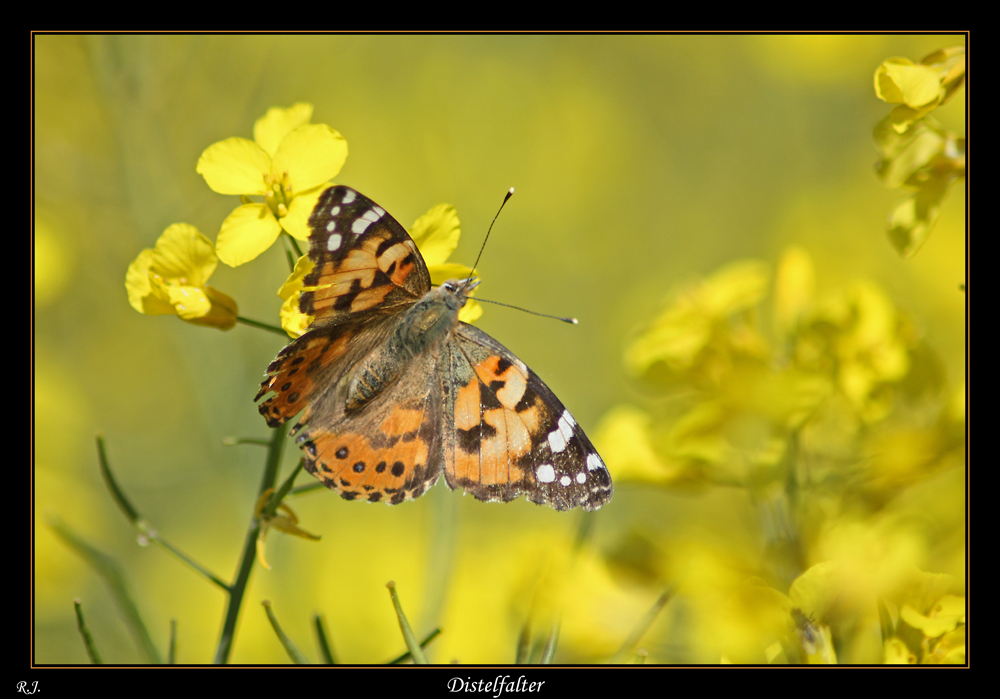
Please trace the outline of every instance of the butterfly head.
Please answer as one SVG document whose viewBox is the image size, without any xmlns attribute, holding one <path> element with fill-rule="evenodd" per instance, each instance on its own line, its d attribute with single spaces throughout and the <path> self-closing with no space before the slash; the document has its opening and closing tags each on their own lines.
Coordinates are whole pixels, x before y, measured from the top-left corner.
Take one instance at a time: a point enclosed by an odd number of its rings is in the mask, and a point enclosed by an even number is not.
<svg viewBox="0 0 1000 699">
<path fill-rule="evenodd" d="M 440 288 L 452 294 L 463 296 L 463 299 L 468 297 L 471 293 L 480 283 L 480 279 L 472 277 L 462 279 L 450 279 L 441 284 Z"/>
</svg>

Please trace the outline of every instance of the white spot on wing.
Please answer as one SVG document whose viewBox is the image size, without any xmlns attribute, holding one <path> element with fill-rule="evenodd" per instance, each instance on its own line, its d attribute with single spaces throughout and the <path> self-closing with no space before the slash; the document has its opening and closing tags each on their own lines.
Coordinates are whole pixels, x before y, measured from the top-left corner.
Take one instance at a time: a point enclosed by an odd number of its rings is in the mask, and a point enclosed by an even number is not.
<svg viewBox="0 0 1000 699">
<path fill-rule="evenodd" d="M 581 471 L 576 476 L 576 481 L 581 484 L 582 484 L 586 481 L 587 477 L 585 472 Z"/>
<path fill-rule="evenodd" d="M 336 250 L 340 247 L 342 240 L 342 236 L 339 234 L 334 234 L 329 237 L 327 244 L 328 251 L 332 252 Z"/>
<path fill-rule="evenodd" d="M 354 201 L 356 196 L 356 192 L 351 189 L 346 190 L 342 200 L 343 205 L 349 204 Z"/>
<path fill-rule="evenodd" d="M 601 458 L 596 454 L 597 453 L 592 452 L 587 456 L 587 467 L 590 471 L 602 469 L 606 468 Z"/>
<path fill-rule="evenodd" d="M 547 438 L 551 449 L 553 452 L 558 453 L 562 452 L 566 446 L 566 442 L 561 431 L 558 428 L 550 432 Z"/>
<path fill-rule="evenodd" d="M 576 423 L 568 411 L 564 410 L 555 429 L 548 436 L 548 440 L 552 451 L 558 453 L 563 451 L 573 435 L 573 427 Z"/>
<path fill-rule="evenodd" d="M 371 224 L 379 220 L 386 212 L 379 207 L 375 206 L 364 213 L 352 223 L 352 232 L 359 236 L 365 233 L 365 232 Z"/>
<path fill-rule="evenodd" d="M 537 468 L 536 473 L 537 480 L 542 483 L 552 483 L 555 479 L 555 473 L 552 464 L 543 464 Z"/>
<path fill-rule="evenodd" d="M 560 479 L 560 484 L 565 487 L 570 485 L 572 481 L 568 475 L 563 475 Z"/>
</svg>

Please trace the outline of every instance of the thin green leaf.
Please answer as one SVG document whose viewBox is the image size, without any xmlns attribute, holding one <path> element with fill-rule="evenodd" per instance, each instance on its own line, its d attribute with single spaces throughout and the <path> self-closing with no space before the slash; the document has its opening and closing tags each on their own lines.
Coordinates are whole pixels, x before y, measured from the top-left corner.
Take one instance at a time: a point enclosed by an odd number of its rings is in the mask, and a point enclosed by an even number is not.
<svg viewBox="0 0 1000 699">
<path fill-rule="evenodd" d="M 878 599 L 877 603 L 880 625 L 881 636 L 883 645 L 889 640 L 895 636 L 895 628 L 889 611 L 885 603 L 882 599 Z"/>
<path fill-rule="evenodd" d="M 664 591 L 646 614 L 635 627 L 613 658 L 611 663 L 622 663 L 632 652 L 674 594 L 675 586 L 671 585 Z"/>
<path fill-rule="evenodd" d="M 426 636 L 419 644 L 421 648 L 425 648 L 429 643 L 441 633 L 440 628 L 436 628 Z M 403 663 L 412 658 L 411 653 L 407 651 L 393 660 L 389 661 L 388 665 L 394 665 Z"/>
<path fill-rule="evenodd" d="M 296 665 L 309 664 L 308 661 L 297 648 L 291 640 L 283 631 L 272 609 L 271 601 L 265 599 L 262 604 L 268 619 L 277 636 L 291 659 Z"/>
<path fill-rule="evenodd" d="M 559 621 L 554 622 L 544 645 L 539 663 L 545 665 L 552 663 L 558 643 L 559 633 Z"/>
<path fill-rule="evenodd" d="M 263 518 L 272 517 L 277 513 L 277 508 L 292 489 L 295 479 L 304 467 L 304 460 L 300 458 L 300 461 L 278 489 L 272 494 L 262 512 Z"/>
<path fill-rule="evenodd" d="M 389 589 L 390 595 L 405 642 L 415 664 L 423 665 L 428 663 L 420 645 L 416 639 L 399 601 L 394 581 L 390 581 L 385 585 Z"/>
<path fill-rule="evenodd" d="M 216 585 L 227 591 L 230 587 L 222 579 L 161 537 L 141 515 L 128 499 L 114 477 L 107 456 L 103 436 L 97 435 L 97 442 L 100 467 L 102 475 L 116 503 L 133 525 L 140 531 L 140 543 L 153 542 L 176 557 Z"/>
<path fill-rule="evenodd" d="M 170 634 L 168 650 L 167 664 L 172 665 L 176 663 L 176 639 L 177 624 L 176 619 L 170 619 Z"/>
<path fill-rule="evenodd" d="M 223 444 L 227 446 L 231 446 L 247 444 L 266 447 L 270 445 L 270 440 L 259 439 L 255 438 L 228 437 L 223 439 Z"/>
<path fill-rule="evenodd" d="M 321 657 L 324 663 L 331 665 L 337 664 L 331 645 L 328 640 L 328 635 L 325 628 L 325 624 L 322 616 L 317 614 L 313 617 L 315 629 Z"/>
<path fill-rule="evenodd" d="M 530 613 L 524 624 L 519 634 L 515 658 L 515 664 L 521 665 L 527 663 L 530 657 L 531 649 L 531 624 Z"/>
<path fill-rule="evenodd" d="M 97 443 L 100 468 L 102 476 L 115 502 L 129 520 L 129 521 L 138 526 L 141 522 L 141 518 L 137 510 L 126 497 L 124 493 L 119 487 L 111 471 L 107 457 L 104 439 L 102 435 L 98 435 L 96 439 Z"/>
<path fill-rule="evenodd" d="M 130 632 L 144 656 L 150 663 L 158 664 L 162 662 L 160 656 L 142 619 L 125 581 L 123 572 L 115 559 L 94 547 L 73 531 L 66 523 L 53 517 L 47 522 L 56 535 L 75 552 L 83 558 L 106 582 Z"/>
<path fill-rule="evenodd" d="M 83 614 L 81 601 L 78 599 L 74 601 L 74 608 L 77 620 L 78 630 L 83 640 L 85 648 L 92 664 L 99 665 L 103 664 L 101 657 L 93 641 L 93 639 L 86 625 Z"/>
</svg>

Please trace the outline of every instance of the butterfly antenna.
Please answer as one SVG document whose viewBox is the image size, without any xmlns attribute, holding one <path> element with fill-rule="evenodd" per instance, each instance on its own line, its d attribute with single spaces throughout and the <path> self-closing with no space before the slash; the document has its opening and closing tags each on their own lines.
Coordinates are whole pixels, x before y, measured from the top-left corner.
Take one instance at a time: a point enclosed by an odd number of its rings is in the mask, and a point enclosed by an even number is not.
<svg viewBox="0 0 1000 699">
<path fill-rule="evenodd" d="M 504 206 L 514 193 L 515 189 L 511 187 L 506 194 L 502 203 L 489 227 L 478 255 L 469 277 L 470 280 L 475 277 L 475 274 L 478 267 L 478 263 L 480 259 L 493 226 Z"/>
<path fill-rule="evenodd" d="M 514 309 L 538 316 L 557 320 L 571 324 L 578 324 L 578 319 L 571 317 L 563 317 L 537 312 L 517 306 L 487 299 L 477 298 L 476 301 L 489 303 Z"/>
<path fill-rule="evenodd" d="M 553 319 L 572 324 L 578 324 L 578 319 L 570 317 L 562 317 L 529 310 L 515 305 L 479 298 L 479 302 L 484 302 L 519 310 L 537 316 Z M 467 285 L 474 278 L 478 264 L 493 226 L 506 203 L 513 195 L 515 190 L 512 186 L 506 194 L 502 203 L 489 227 L 487 233 L 468 279 Z"/>
</svg>

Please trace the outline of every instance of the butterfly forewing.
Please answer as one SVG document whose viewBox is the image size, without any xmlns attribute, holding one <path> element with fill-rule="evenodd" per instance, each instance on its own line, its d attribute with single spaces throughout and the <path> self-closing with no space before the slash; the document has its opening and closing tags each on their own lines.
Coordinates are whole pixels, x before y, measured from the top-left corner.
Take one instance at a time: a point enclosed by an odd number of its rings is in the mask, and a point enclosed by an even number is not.
<svg viewBox="0 0 1000 699">
<path fill-rule="evenodd" d="M 300 311 L 314 317 L 316 323 L 335 322 L 354 313 L 388 309 L 413 303 L 430 289 L 430 277 L 419 251 L 403 227 L 374 202 L 352 189 L 342 186 L 336 186 L 324 191 L 308 221 L 311 231 L 309 256 L 315 267 L 303 280 L 305 290 L 300 299 Z"/>
</svg>

